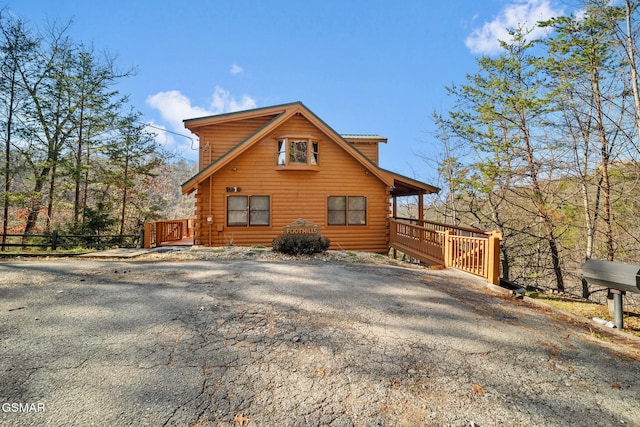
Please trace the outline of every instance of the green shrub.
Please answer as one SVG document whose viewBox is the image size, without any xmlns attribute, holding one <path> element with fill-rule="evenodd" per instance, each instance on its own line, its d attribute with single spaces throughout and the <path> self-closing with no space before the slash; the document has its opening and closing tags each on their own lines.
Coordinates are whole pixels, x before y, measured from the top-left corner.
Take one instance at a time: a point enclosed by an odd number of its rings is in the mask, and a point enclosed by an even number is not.
<svg viewBox="0 0 640 427">
<path fill-rule="evenodd" d="M 291 255 L 307 255 L 324 252 L 330 247 L 330 240 L 327 238 L 319 235 L 303 234 L 283 234 L 273 239 L 272 244 L 273 250 L 279 252 Z"/>
</svg>

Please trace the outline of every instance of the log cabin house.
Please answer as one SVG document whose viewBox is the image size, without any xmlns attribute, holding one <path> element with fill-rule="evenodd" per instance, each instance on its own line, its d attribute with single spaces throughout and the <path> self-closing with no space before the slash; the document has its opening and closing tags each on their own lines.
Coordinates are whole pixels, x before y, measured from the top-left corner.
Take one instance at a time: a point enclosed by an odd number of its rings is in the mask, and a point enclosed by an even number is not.
<svg viewBox="0 0 640 427">
<path fill-rule="evenodd" d="M 246 246 L 259 244 L 269 246 L 274 238 L 283 233 L 283 228 L 301 219 L 307 224 L 319 227 L 320 233 L 330 239 L 332 248 L 388 253 L 390 246 L 390 221 L 396 215 L 397 197 L 419 196 L 419 212 L 423 212 L 423 195 L 438 192 L 436 187 L 378 167 L 379 144 L 388 142 L 386 138 L 375 135 L 340 135 L 300 102 L 287 104 L 185 120 L 183 125 L 199 138 L 199 172 L 182 185 L 182 193 L 196 196 L 195 244 L 205 246 L 239 245 Z"/>
</svg>

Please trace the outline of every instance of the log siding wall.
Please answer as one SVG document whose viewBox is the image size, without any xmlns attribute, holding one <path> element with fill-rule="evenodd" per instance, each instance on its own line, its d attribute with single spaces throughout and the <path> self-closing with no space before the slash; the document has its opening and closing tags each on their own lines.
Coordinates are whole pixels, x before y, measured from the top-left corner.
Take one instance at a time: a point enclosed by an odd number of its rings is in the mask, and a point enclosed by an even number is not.
<svg viewBox="0 0 640 427">
<path fill-rule="evenodd" d="M 370 143 L 364 142 L 350 141 L 359 151 L 367 157 L 374 162 L 374 164 L 378 165 L 378 143 Z"/>
<path fill-rule="evenodd" d="M 196 243 L 207 246 L 218 246 L 232 244 L 244 246 L 259 244 L 270 246 L 272 239 L 283 233 L 283 227 L 298 219 L 302 218 L 320 226 L 322 235 L 331 239 L 331 249 L 363 250 L 384 253 L 388 252 L 390 197 L 387 186 L 300 114 L 291 118 L 212 176 L 199 184 L 196 194 Z M 277 165 L 277 141 L 284 135 L 311 135 L 319 142 L 319 167 L 314 170 L 288 170 Z M 271 197 L 270 226 L 226 226 L 227 199 L 228 195 L 262 195 Z M 266 123 L 271 117 L 232 122 L 199 129 L 200 138 L 212 145 L 213 158 L 231 149 Z M 367 225 L 327 226 L 328 196 L 365 196 L 367 200 Z M 200 164 L 201 169 L 208 165 L 207 148 L 203 145 L 205 161 Z M 227 192 L 227 187 L 239 187 L 240 192 Z"/>
<path fill-rule="evenodd" d="M 200 170 L 216 160 L 250 136 L 261 127 L 266 124 L 276 116 L 266 116 L 219 124 L 214 126 L 200 128 L 194 131 L 199 137 L 200 141 L 199 158 L 199 166 Z"/>
</svg>

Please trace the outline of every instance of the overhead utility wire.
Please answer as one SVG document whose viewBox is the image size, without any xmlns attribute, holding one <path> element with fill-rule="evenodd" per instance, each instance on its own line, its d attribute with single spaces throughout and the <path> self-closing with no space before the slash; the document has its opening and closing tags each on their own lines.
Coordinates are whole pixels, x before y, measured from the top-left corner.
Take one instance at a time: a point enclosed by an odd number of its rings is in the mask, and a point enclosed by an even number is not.
<svg viewBox="0 0 640 427">
<path fill-rule="evenodd" d="M 163 128 L 146 123 L 137 121 L 135 122 L 138 123 L 147 126 L 145 127 L 150 127 L 156 129 L 172 134 L 186 138 L 190 140 L 191 149 L 196 151 L 196 148 L 194 148 L 194 140 L 193 138 L 183 134 Z"/>
</svg>

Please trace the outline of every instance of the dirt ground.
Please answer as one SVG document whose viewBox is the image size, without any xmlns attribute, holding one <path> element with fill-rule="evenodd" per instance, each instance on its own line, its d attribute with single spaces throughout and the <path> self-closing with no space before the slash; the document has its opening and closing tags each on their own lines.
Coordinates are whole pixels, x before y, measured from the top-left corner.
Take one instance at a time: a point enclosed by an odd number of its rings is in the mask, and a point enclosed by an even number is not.
<svg viewBox="0 0 640 427">
<path fill-rule="evenodd" d="M 349 426 L 640 425 L 640 354 L 635 341 L 558 312 L 492 292 L 481 279 L 451 270 L 439 271 L 387 260 L 376 255 L 342 251 L 299 259 L 282 257 L 262 248 L 225 248 L 149 254 L 130 260 L 16 260 L 0 262 L 0 425 L 94 425 L 293 426 L 314 425 Z"/>
</svg>

